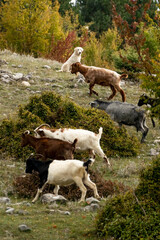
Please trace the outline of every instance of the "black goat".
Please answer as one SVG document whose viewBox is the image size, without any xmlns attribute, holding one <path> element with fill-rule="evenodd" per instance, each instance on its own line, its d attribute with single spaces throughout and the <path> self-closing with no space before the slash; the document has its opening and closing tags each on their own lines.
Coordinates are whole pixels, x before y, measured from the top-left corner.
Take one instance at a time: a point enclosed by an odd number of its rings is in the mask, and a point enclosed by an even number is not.
<svg viewBox="0 0 160 240">
<path fill-rule="evenodd" d="M 147 94 L 142 94 L 139 99 L 138 104 L 138 106 L 146 105 L 150 105 L 152 109 L 153 108 L 156 107 L 159 103 L 160 105 L 160 100 L 156 98 L 152 98 L 146 95 Z M 153 111 L 152 110 L 151 108 L 151 119 L 153 127 L 155 127 L 155 122 L 153 118 L 155 115 Z"/>
</svg>

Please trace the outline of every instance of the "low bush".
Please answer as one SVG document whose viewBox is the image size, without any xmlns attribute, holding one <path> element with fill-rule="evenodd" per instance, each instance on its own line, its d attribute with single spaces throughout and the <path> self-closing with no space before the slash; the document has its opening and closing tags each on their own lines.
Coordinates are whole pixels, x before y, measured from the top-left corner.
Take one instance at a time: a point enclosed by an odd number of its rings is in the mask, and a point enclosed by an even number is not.
<svg viewBox="0 0 160 240">
<path fill-rule="evenodd" d="M 107 156 L 135 156 L 138 152 L 139 148 L 138 139 L 132 136 L 129 136 L 125 128 L 120 128 L 115 126 L 113 122 L 108 115 L 96 109 L 87 109 L 83 108 L 76 104 L 72 101 L 67 98 L 64 98 L 52 92 L 46 92 L 39 96 L 34 96 L 30 99 L 29 103 L 24 106 L 20 106 L 19 111 L 18 118 L 15 120 L 4 120 L 0 126 L 1 151 L 7 152 L 8 154 L 21 159 L 25 160 L 28 155 L 34 150 L 29 147 L 21 148 L 21 135 L 24 131 L 28 130 L 32 131 L 38 126 L 43 123 L 47 123 L 56 128 L 64 127 L 77 128 L 81 128 L 90 130 L 97 133 L 100 127 L 103 127 L 103 132 L 101 140 L 101 145 L 103 149 Z M 85 157 L 86 156 L 83 152 L 82 156 Z"/>
<path fill-rule="evenodd" d="M 156 239 L 160 239 L 160 231 L 159 233 L 160 225 L 160 197 L 160 188 L 159 184 L 160 178 L 160 156 L 153 161 L 152 165 L 143 170 L 140 176 L 140 182 L 138 186 L 134 192 L 128 191 L 125 195 L 121 195 L 117 196 L 106 202 L 106 205 L 102 211 L 98 214 L 96 222 L 96 228 L 97 234 L 101 237 L 113 237 L 116 239 L 128 240 L 143 239 L 147 240 Z"/>
<path fill-rule="evenodd" d="M 37 172 L 33 172 L 32 174 L 29 174 L 22 176 L 15 177 L 14 181 L 13 182 L 13 187 L 16 193 L 19 197 L 28 197 L 26 198 L 34 197 L 37 191 L 39 184 L 39 177 Z M 109 195 L 117 194 L 118 193 L 124 192 L 128 189 L 123 184 L 116 182 L 108 181 L 104 180 L 98 172 L 90 171 L 90 177 L 93 182 L 95 182 L 98 190 L 99 195 L 102 197 L 106 197 Z M 66 199 L 74 201 L 79 200 L 81 196 L 81 192 L 75 183 L 71 185 L 66 187 L 60 187 L 59 194 L 64 196 Z M 53 185 L 47 185 L 44 190 L 43 193 L 53 193 L 54 187 Z M 89 188 L 86 185 L 87 189 L 87 195 L 85 196 L 89 197 L 93 196 L 93 190 Z"/>
</svg>

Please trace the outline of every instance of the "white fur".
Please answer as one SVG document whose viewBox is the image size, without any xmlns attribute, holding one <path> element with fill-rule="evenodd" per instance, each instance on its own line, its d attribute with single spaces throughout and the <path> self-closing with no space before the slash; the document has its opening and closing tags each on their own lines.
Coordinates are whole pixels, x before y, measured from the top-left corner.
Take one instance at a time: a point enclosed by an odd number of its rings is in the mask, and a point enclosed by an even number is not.
<svg viewBox="0 0 160 240">
<path fill-rule="evenodd" d="M 100 145 L 100 141 L 103 129 L 101 126 L 98 134 L 94 133 L 94 132 L 82 129 L 72 129 L 68 128 L 60 129 L 54 129 L 54 131 L 51 130 L 53 129 L 49 129 L 44 126 L 42 127 L 40 126 L 34 130 L 36 138 L 41 136 L 40 133 L 43 133 L 43 135 L 49 138 L 55 138 L 59 139 L 73 143 L 74 139 L 77 138 L 76 149 L 79 150 L 83 151 L 88 150 L 90 151 L 90 157 L 95 157 L 95 156 L 94 152 L 106 160 L 109 166 L 110 166 L 110 163 L 108 159 L 104 153 Z M 39 135 L 38 133 L 39 131 Z"/>
<path fill-rule="evenodd" d="M 54 191 L 55 195 L 58 195 L 59 186 L 67 186 L 76 183 L 77 185 L 80 189 L 82 193 L 81 198 L 79 202 L 84 201 L 85 201 L 85 198 L 87 190 L 84 184 L 90 187 L 94 192 L 94 196 L 98 198 L 99 198 L 99 196 L 97 190 L 96 184 L 91 181 L 88 174 L 83 165 L 83 162 L 78 160 L 68 160 L 62 161 L 54 160 L 50 165 L 48 171 L 48 176 L 47 180 L 44 184 L 40 190 L 39 188 L 35 197 L 32 202 L 35 202 L 38 198 L 40 194 L 43 190 L 45 188 L 46 184 L 51 184 L 55 185 L 55 187 Z M 92 163 L 95 160 L 91 159 Z"/>
<path fill-rule="evenodd" d="M 70 69 L 72 64 L 77 62 L 81 62 L 81 55 L 83 51 L 83 48 L 79 47 L 77 47 L 75 48 L 73 53 L 67 61 L 62 65 L 61 70 L 57 71 L 60 72 L 70 72 Z"/>
</svg>

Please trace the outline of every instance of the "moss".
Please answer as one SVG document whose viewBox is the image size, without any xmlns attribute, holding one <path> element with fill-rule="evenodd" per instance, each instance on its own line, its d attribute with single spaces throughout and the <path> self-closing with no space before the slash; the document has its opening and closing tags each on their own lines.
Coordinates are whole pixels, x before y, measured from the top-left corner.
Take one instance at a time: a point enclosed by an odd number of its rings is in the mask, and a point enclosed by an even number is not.
<svg viewBox="0 0 160 240">
<path fill-rule="evenodd" d="M 160 202 L 159 198 L 160 194 L 160 188 L 159 184 L 160 178 L 160 155 L 153 163 L 150 167 L 146 168 L 140 175 L 140 182 L 134 193 L 130 191 L 124 195 L 120 195 L 111 199 L 112 200 L 107 201 L 105 206 L 99 214 L 98 214 L 96 222 L 96 228 L 97 234 L 101 237 L 107 237 L 111 236 L 117 239 L 143 239 L 147 240 L 156 239 L 160 239 L 160 232 L 159 234 L 160 224 L 159 220 L 160 218 Z"/>
<path fill-rule="evenodd" d="M 101 144 L 103 149 L 107 156 L 134 156 L 138 154 L 139 148 L 138 140 L 134 137 L 130 137 L 127 132 L 125 128 L 121 128 L 115 127 L 113 122 L 108 115 L 96 109 L 86 109 L 81 107 L 66 97 L 67 98 L 63 98 L 59 95 L 53 92 L 45 92 L 41 95 L 30 97 L 29 103 L 24 106 L 20 106 L 17 120 L 12 119 L 3 121 L 0 127 L 1 151 L 7 151 L 9 154 L 18 158 L 25 159 L 32 150 L 33 153 L 33 149 L 29 148 L 22 149 L 20 145 L 21 139 L 21 134 L 26 130 L 32 131 L 38 126 L 43 123 L 47 123 L 56 128 L 64 127 L 77 128 L 81 128 L 90 130 L 98 133 L 100 127 L 103 126 L 103 132 L 101 140 Z M 84 153 L 81 154 L 85 157 Z"/>
</svg>

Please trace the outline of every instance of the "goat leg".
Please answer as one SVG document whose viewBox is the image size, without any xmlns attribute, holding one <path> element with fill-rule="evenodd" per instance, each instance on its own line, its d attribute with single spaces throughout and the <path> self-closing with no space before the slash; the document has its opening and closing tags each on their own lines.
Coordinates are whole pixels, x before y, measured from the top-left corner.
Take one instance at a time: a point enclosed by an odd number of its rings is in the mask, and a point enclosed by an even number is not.
<svg viewBox="0 0 160 240">
<path fill-rule="evenodd" d="M 117 91 L 114 86 L 110 85 L 111 91 L 112 89 L 112 93 L 108 98 L 108 100 L 110 100 L 116 95 Z"/>
<path fill-rule="evenodd" d="M 111 165 L 109 159 L 106 157 L 104 157 L 105 164 L 106 163 L 107 163 L 109 168 L 111 167 Z"/>
<path fill-rule="evenodd" d="M 93 88 L 95 84 L 90 84 L 89 87 L 90 93 L 89 94 L 91 97 L 92 93 L 93 93 L 98 96 L 98 93 L 97 92 L 93 90 Z"/>
<path fill-rule="evenodd" d="M 43 191 L 48 182 L 45 182 L 43 186 L 40 188 L 38 188 L 35 198 L 32 200 L 32 203 L 34 203 L 38 200 L 39 196 Z"/>
</svg>

